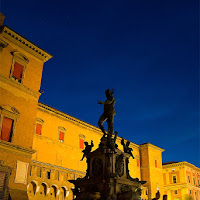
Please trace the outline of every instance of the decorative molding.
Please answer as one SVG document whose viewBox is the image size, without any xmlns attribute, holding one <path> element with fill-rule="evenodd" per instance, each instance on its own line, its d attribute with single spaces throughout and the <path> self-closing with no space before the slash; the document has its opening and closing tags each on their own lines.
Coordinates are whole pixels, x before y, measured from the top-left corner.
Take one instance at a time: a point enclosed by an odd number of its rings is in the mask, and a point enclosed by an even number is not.
<svg viewBox="0 0 200 200">
<path fill-rule="evenodd" d="M 60 131 L 64 131 L 65 133 L 66 129 L 63 127 L 59 126 L 58 128 Z"/>
<path fill-rule="evenodd" d="M 100 129 L 95 126 L 94 126 L 83 121 L 69 115 L 58 110 L 44 104 L 39 102 L 38 104 L 38 108 L 39 110 L 44 111 L 50 114 L 53 114 L 55 116 L 63 118 L 61 119 L 65 118 L 64 119 L 76 124 L 76 125 L 80 125 L 86 128 L 88 128 L 92 129 L 92 130 L 97 132 L 101 135 L 103 135 L 103 134 Z"/>
<path fill-rule="evenodd" d="M 50 168 L 53 167 L 60 169 L 69 171 L 75 173 L 77 173 L 85 175 L 87 173 L 80 171 L 71 169 L 59 166 L 50 164 L 48 163 L 46 163 L 34 160 L 31 160 L 31 162 L 37 164 L 47 166 Z"/>
<path fill-rule="evenodd" d="M 7 39 L 17 45 L 25 50 L 38 58 L 44 62 L 45 62 L 52 58 L 53 56 L 48 53 L 32 43 L 8 27 L 6 26 L 4 26 L 2 32 L 3 37 Z"/>
<path fill-rule="evenodd" d="M 11 53 L 16 61 L 20 62 L 21 63 L 23 64 L 21 65 L 28 64 L 29 63 L 29 59 L 24 55 L 21 53 L 17 51 L 13 51 L 15 52 L 11 52 Z"/>
<path fill-rule="evenodd" d="M 175 167 L 183 166 L 187 166 L 195 170 L 200 172 L 200 168 L 196 167 L 196 166 L 189 163 L 185 161 L 181 162 L 180 162 L 169 164 L 163 165 L 163 169 Z"/>
<path fill-rule="evenodd" d="M 44 120 L 40 118 L 36 118 L 36 122 L 40 122 L 38 123 L 43 124 L 44 122 Z"/>
<path fill-rule="evenodd" d="M 14 107 L 7 105 L 2 105 L 4 106 L 0 106 L 0 109 L 3 111 L 5 111 L 13 115 L 18 116 L 19 115 L 19 111 Z"/>
<path fill-rule="evenodd" d="M 19 83 L 16 81 L 6 77 L 0 74 L 0 81 L 4 82 L 18 89 L 31 95 L 37 98 L 39 98 L 41 94 L 42 93 L 33 90 L 25 86 L 20 83 Z"/>
<path fill-rule="evenodd" d="M 79 138 L 84 139 L 86 138 L 85 135 L 81 134 L 79 134 Z"/>
<path fill-rule="evenodd" d="M 13 154 L 19 155 L 29 158 L 31 158 L 33 153 L 35 153 L 35 150 L 23 147 L 12 143 L 1 140 L 0 141 L 0 149 L 4 149 L 2 150 L 5 151 L 9 152 Z"/>
<path fill-rule="evenodd" d="M 142 149 L 146 147 L 151 147 L 156 149 L 162 152 L 165 151 L 165 150 L 150 143 L 146 143 L 138 145 L 140 146 L 140 149 Z"/>
<path fill-rule="evenodd" d="M 8 43 L 1 39 L 0 40 L 0 49 L 6 48 L 8 45 Z"/>
</svg>

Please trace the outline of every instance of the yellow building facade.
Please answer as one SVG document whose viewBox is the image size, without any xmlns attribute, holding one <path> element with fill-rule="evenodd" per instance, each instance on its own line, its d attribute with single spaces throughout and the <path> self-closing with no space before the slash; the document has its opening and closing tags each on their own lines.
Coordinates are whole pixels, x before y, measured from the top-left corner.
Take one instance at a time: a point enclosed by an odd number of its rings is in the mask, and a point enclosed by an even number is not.
<svg viewBox="0 0 200 200">
<path fill-rule="evenodd" d="M 103 133 L 98 128 L 49 106 L 38 102 L 40 95 L 40 87 L 44 61 L 48 61 L 52 56 L 17 33 L 8 27 L 3 25 L 4 16 L 0 13 L 0 117 L 0 199 L 6 200 L 15 199 L 23 200 L 28 199 L 40 200 L 44 199 L 63 200 L 73 200 L 73 195 L 72 191 L 73 185 L 68 180 L 85 176 L 86 168 L 86 160 L 81 161 L 84 142 L 90 143 L 92 139 L 94 143 L 93 151 L 97 148 Z M 162 195 L 167 193 L 171 199 L 176 200 L 185 200 L 182 195 L 176 196 L 171 196 L 168 187 L 172 186 L 168 181 L 168 175 L 165 169 L 168 165 L 162 166 L 162 153 L 164 150 L 152 144 L 148 143 L 138 145 L 131 142 L 130 146 L 133 150 L 134 159 L 130 158 L 129 165 L 130 175 L 134 178 L 147 181 L 142 190 L 142 200 L 153 199 L 158 189 Z M 120 150 L 122 150 L 121 139 L 119 136 L 116 142 Z M 184 172 L 180 172 L 179 177 L 185 176 Z M 197 189 L 191 185 L 192 191 Z M 186 195 L 186 190 L 182 193 Z M 172 185 L 174 188 L 179 186 Z M 198 171 L 200 169 L 194 168 Z M 199 172 L 197 178 L 197 184 Z"/>
<path fill-rule="evenodd" d="M 200 169 L 193 165 L 187 162 L 170 162 L 168 163 L 164 163 L 163 166 L 163 173 L 164 189 L 164 193 L 168 195 L 168 200 L 199 200 L 200 198 Z"/>
<path fill-rule="evenodd" d="M 43 67 L 43 63 L 49 59 L 51 55 L 47 53 L 8 27 L 3 25 L 4 17 L 1 13 L 0 15 L 0 199 L 7 199 L 8 197 L 11 199 L 27 199 L 27 175 L 28 173 L 32 155 L 35 151 L 32 149 L 34 133 L 34 127 L 37 110 L 39 95 L 40 97 L 40 86 Z"/>
</svg>

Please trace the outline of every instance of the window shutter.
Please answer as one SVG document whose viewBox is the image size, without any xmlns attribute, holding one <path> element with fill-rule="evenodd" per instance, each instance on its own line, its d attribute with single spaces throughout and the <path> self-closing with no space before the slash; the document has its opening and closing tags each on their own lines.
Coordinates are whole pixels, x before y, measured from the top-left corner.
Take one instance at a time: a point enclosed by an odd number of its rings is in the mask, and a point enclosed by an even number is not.
<svg viewBox="0 0 200 200">
<path fill-rule="evenodd" d="M 59 134 L 59 140 L 65 141 L 64 140 L 64 134 L 65 133 L 61 132 Z"/>
<path fill-rule="evenodd" d="M 139 159 L 137 159 L 137 166 L 139 166 Z"/>
<path fill-rule="evenodd" d="M 21 81 L 23 72 L 23 66 L 20 64 L 16 62 L 15 62 L 14 66 L 13 75 L 12 76 L 17 79 Z"/>
<path fill-rule="evenodd" d="M 11 135 L 12 130 L 13 120 L 6 117 L 4 117 L 3 120 L 2 128 L 1 132 L 0 139 L 5 141 L 10 142 L 12 134 Z"/>
<path fill-rule="evenodd" d="M 155 160 L 155 166 L 157 169 L 157 160 Z"/>
<path fill-rule="evenodd" d="M 41 135 L 41 133 L 42 125 L 37 123 L 36 126 L 36 134 Z"/>
<path fill-rule="evenodd" d="M 84 149 L 84 140 L 82 139 L 80 139 L 80 148 L 83 149 Z"/>
</svg>

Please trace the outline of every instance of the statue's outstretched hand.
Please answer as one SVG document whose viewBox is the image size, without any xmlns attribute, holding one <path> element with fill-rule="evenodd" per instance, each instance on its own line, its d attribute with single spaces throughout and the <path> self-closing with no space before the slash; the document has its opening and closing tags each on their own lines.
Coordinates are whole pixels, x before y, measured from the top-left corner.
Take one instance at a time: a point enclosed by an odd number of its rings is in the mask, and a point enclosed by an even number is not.
<svg viewBox="0 0 200 200">
<path fill-rule="evenodd" d="M 104 104 L 104 102 L 100 101 L 98 101 L 98 104 Z"/>
</svg>

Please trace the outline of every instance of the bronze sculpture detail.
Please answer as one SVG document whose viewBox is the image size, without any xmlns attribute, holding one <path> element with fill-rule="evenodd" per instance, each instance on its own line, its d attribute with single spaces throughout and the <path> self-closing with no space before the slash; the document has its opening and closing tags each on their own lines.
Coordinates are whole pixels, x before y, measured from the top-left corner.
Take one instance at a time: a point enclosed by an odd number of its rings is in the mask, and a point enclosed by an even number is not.
<svg viewBox="0 0 200 200">
<path fill-rule="evenodd" d="M 91 140 L 91 145 L 88 145 L 88 142 L 84 142 L 85 146 L 85 149 L 81 152 L 83 152 L 83 156 L 81 160 L 79 161 L 81 161 L 85 158 L 83 157 L 87 157 L 87 155 L 91 152 L 93 145 L 94 147 L 93 140 Z"/>
<path fill-rule="evenodd" d="M 133 150 L 130 146 L 129 148 L 130 142 L 131 141 L 127 141 L 125 145 L 124 138 L 122 138 L 121 143 L 123 146 L 124 152 L 127 153 L 132 156 L 133 160 L 134 158 L 134 157 L 132 153 Z"/>
<path fill-rule="evenodd" d="M 104 111 L 99 119 L 98 124 L 100 128 L 103 133 L 103 136 L 100 141 L 99 146 L 95 151 L 91 151 L 94 145 L 92 139 L 90 145 L 84 141 L 85 147 L 81 161 L 86 157 L 87 168 L 85 177 L 79 178 L 75 180 L 69 180 L 69 182 L 74 184 L 75 188 L 73 189 L 74 199 L 77 200 L 141 200 L 141 186 L 147 182 L 145 181 L 141 181 L 137 178 L 131 178 L 129 171 L 129 160 L 130 156 L 134 157 L 132 153 L 133 149 L 129 147 L 130 143 L 128 140 L 125 145 L 125 142 L 122 137 L 121 143 L 123 146 L 124 151 L 121 151 L 116 143 L 118 132 L 114 130 L 113 126 L 115 111 L 114 107 L 115 103 L 115 99 L 113 96 L 113 91 L 108 89 L 105 92 L 107 99 L 105 102 L 99 101 L 97 102 L 104 105 Z M 103 124 L 106 121 L 108 125 L 108 130 L 106 133 Z"/>
<path fill-rule="evenodd" d="M 104 134 L 105 135 L 103 136 L 108 135 L 108 138 L 111 138 L 114 131 L 114 127 L 113 126 L 115 111 L 114 107 L 115 103 L 115 98 L 113 96 L 114 91 L 107 89 L 105 92 L 107 99 L 105 102 L 99 101 L 98 100 L 98 104 L 103 104 L 104 106 L 104 111 L 102 115 L 100 117 L 98 123 L 99 127 L 102 131 Z M 103 125 L 104 121 L 106 121 L 108 125 L 108 134 L 107 134 Z"/>
</svg>

